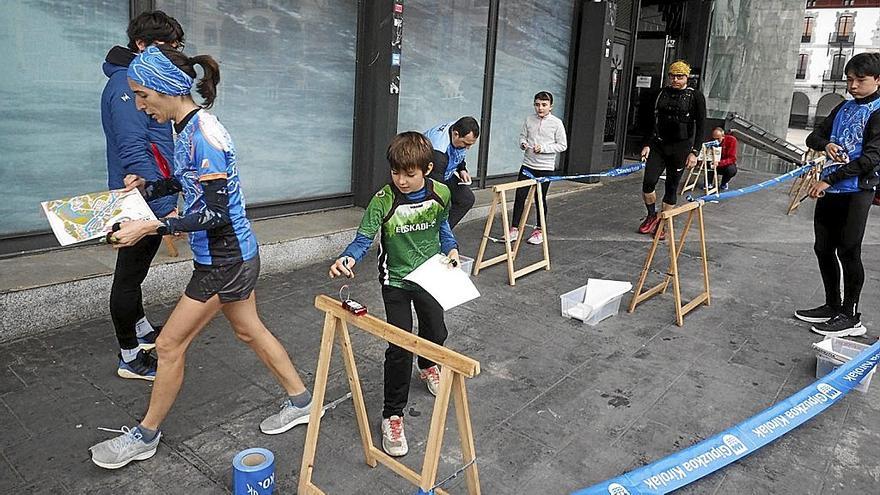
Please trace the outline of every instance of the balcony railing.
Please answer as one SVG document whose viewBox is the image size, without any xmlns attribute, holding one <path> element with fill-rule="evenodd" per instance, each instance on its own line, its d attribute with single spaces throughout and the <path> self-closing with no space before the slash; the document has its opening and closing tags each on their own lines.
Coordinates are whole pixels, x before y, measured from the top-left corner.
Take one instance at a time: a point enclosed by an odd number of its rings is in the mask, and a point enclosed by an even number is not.
<svg viewBox="0 0 880 495">
<path fill-rule="evenodd" d="M 796 72 L 796 79 L 803 80 L 801 79 L 806 79 L 806 72 L 804 71 L 800 71 Z"/>
<path fill-rule="evenodd" d="M 855 33 L 846 34 L 833 32 L 829 34 L 829 44 L 832 44 L 846 46 L 853 46 L 855 39 Z"/>
<path fill-rule="evenodd" d="M 823 81 L 845 81 L 846 77 L 842 70 L 835 70 L 827 70 L 823 72 Z"/>
<path fill-rule="evenodd" d="M 812 34 L 802 34 L 801 43 L 811 43 L 812 41 Z"/>
</svg>

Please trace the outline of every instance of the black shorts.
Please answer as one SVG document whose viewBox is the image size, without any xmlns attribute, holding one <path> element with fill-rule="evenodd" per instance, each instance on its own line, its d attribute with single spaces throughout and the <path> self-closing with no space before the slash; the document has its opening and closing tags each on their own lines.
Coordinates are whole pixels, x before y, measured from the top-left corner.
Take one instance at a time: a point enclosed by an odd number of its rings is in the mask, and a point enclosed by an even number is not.
<svg viewBox="0 0 880 495">
<path fill-rule="evenodd" d="M 214 266 L 195 263 L 192 277 L 185 290 L 185 295 L 200 302 L 205 302 L 215 295 L 219 295 L 221 303 L 226 303 L 246 300 L 254 290 L 260 271 L 260 259 L 258 255 L 251 259 L 227 265 Z"/>
</svg>

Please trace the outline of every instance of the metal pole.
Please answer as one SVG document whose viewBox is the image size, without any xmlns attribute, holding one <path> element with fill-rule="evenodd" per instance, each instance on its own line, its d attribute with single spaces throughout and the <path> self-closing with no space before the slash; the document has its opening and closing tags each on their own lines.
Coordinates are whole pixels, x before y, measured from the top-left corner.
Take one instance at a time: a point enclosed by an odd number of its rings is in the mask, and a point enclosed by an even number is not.
<svg viewBox="0 0 880 495">
<path fill-rule="evenodd" d="M 494 86 L 495 60 L 497 40 L 499 0 L 490 0 L 489 5 L 486 49 L 480 127 L 481 142 L 479 147 L 478 162 L 478 186 L 485 189 L 488 170 L 488 161 L 490 126 Z"/>
</svg>

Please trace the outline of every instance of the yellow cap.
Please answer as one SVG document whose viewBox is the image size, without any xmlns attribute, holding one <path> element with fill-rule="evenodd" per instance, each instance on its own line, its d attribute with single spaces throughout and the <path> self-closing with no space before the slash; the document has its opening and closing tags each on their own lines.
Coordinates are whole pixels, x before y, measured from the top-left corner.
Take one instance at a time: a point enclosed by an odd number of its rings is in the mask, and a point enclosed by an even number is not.
<svg viewBox="0 0 880 495">
<path fill-rule="evenodd" d="M 674 75 L 684 75 L 688 76 L 691 72 L 691 68 L 684 60 L 679 60 L 672 63 L 669 67 L 669 74 Z"/>
</svg>

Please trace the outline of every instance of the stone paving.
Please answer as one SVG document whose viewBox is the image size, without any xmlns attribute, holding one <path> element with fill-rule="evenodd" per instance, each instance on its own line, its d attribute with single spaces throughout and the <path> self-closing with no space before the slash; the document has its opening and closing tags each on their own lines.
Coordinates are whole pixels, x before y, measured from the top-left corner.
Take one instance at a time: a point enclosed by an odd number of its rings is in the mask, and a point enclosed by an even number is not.
<svg viewBox="0 0 880 495">
<path fill-rule="evenodd" d="M 586 283 L 587 277 L 636 281 L 650 241 L 634 232 L 644 212 L 638 198 L 639 178 L 632 177 L 551 200 L 549 216 L 552 270 L 527 275 L 510 288 L 503 267 L 491 267 L 473 278 L 483 297 L 447 313 L 448 346 L 481 362 L 482 373 L 468 383 L 483 494 L 566 494 L 658 459 L 719 432 L 801 389 L 815 379 L 815 359 L 809 345 L 820 338 L 791 316 L 794 309 L 819 304 L 823 295 L 812 247 L 812 204 L 806 203 L 796 215 L 785 216 L 786 186 L 706 207 L 712 306 L 698 308 L 677 327 L 670 294 L 645 302 L 633 314 L 621 313 L 593 327 L 560 317 L 559 295 Z M 109 435 L 96 428 L 134 425 L 147 406 L 150 384 L 115 377 L 115 340 L 108 316 L 0 345 L 0 493 L 104 494 L 230 493 L 232 457 L 240 450 L 260 445 L 276 453 L 277 494 L 295 494 L 306 429 L 302 426 L 277 437 L 261 435 L 257 423 L 276 409 L 282 391 L 248 348 L 235 340 L 225 319 L 215 319 L 191 347 L 182 394 L 163 427 L 164 436 L 156 457 L 111 472 L 92 465 L 86 448 Z M 681 490 L 693 494 L 830 494 L 875 493 L 880 482 L 880 384 L 865 394 L 854 392 L 814 420 L 753 455 Z M 287 348 L 310 386 L 313 380 L 323 317 L 312 305 L 316 293 L 336 294 L 341 284 L 326 277 L 329 260 L 301 270 L 262 278 L 257 291 L 261 315 Z M 364 463 L 351 403 L 346 401 L 323 417 L 314 481 L 329 494 L 414 494 L 416 489 L 381 466 L 373 470 Z M 378 443 L 384 345 L 354 328 L 352 337 L 375 438 Z M 873 214 L 862 250 L 867 272 L 861 307 L 868 334 L 855 340 L 868 344 L 878 339 L 880 277 L 880 220 Z M 407 410 L 408 466 L 420 468 L 433 398 L 415 379 Z M 352 285 L 352 295 L 381 317 L 383 312 L 372 252 Z M 448 421 L 440 472 L 441 479 L 461 465 L 455 421 Z M 696 294 L 700 285 L 694 244 L 682 255 L 684 297 Z M 474 256 L 484 223 L 471 221 L 456 230 L 464 254 Z M 332 364 L 328 401 L 347 393 L 343 364 L 337 352 Z M 768 176 L 744 171 L 735 180 L 738 185 L 758 182 Z M 163 322 L 171 306 L 150 306 L 147 314 Z M 523 262 L 538 258 L 539 248 L 522 244 Z M 451 493 L 467 493 L 458 478 L 447 487 Z"/>
</svg>

